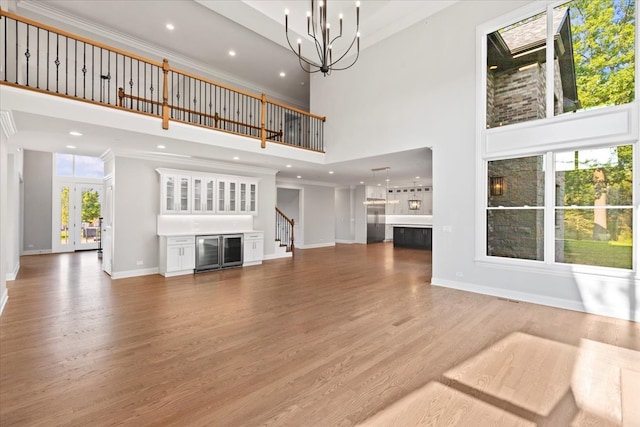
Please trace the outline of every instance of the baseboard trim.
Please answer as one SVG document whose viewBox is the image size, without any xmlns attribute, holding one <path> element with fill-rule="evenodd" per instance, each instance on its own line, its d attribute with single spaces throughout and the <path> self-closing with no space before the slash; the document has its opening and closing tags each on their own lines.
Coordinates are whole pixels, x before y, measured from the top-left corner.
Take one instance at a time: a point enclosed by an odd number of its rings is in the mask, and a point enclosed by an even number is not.
<svg viewBox="0 0 640 427">
<path fill-rule="evenodd" d="M 293 254 L 292 252 L 287 252 L 283 253 L 276 253 L 272 254 L 264 255 L 263 260 L 268 260 L 284 258 L 290 258 L 294 255 Z"/>
<path fill-rule="evenodd" d="M 15 267 L 13 272 L 10 272 L 6 273 L 6 281 L 14 281 L 16 278 L 19 272 L 20 268 L 20 263 L 18 262 Z"/>
<path fill-rule="evenodd" d="M 7 303 L 8 299 L 8 291 L 9 290 L 5 289 L 1 297 L 0 302 L 0 315 L 2 315 L 4 309 Z"/>
<path fill-rule="evenodd" d="M 583 302 L 516 291 L 508 290 L 452 280 L 433 277 L 430 283 L 434 286 L 449 288 L 486 295 L 515 300 L 558 308 L 622 319 L 636 322 L 640 320 L 640 308 L 635 309 L 633 312 L 627 309 L 605 305 L 594 306 L 593 304 L 587 308 Z"/>
<path fill-rule="evenodd" d="M 335 242 L 337 244 L 355 244 L 358 243 L 354 240 L 348 240 L 336 239 Z"/>
<path fill-rule="evenodd" d="M 308 245 L 296 246 L 296 248 L 303 249 L 310 249 L 327 247 L 331 247 L 335 246 L 336 242 L 329 242 L 331 243 L 326 243 L 312 244 Z"/>
<path fill-rule="evenodd" d="M 21 255 L 22 256 L 42 255 L 47 254 L 51 254 L 53 250 L 49 249 L 44 249 L 46 250 L 35 250 L 23 251 Z"/>
<path fill-rule="evenodd" d="M 112 272 L 111 277 L 113 279 L 120 279 L 134 277 L 143 276 L 147 275 L 158 274 L 158 268 L 149 268 L 147 269 L 142 269 L 125 271 L 117 272 Z"/>
</svg>

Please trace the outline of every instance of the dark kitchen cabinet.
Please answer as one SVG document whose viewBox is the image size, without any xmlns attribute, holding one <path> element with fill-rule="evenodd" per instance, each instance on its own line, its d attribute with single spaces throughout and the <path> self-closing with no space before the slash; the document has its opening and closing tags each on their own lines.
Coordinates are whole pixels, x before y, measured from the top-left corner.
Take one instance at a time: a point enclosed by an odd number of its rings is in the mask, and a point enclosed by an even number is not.
<svg viewBox="0 0 640 427">
<path fill-rule="evenodd" d="M 394 247 L 402 247 L 432 250 L 432 228 L 400 227 L 394 227 L 393 239 Z"/>
</svg>

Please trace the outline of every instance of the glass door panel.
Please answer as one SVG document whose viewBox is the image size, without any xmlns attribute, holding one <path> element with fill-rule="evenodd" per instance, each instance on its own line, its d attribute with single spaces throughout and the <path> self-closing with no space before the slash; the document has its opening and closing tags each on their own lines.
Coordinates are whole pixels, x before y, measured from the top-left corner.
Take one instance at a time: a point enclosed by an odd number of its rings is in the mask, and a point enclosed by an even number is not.
<svg viewBox="0 0 640 427">
<path fill-rule="evenodd" d="M 73 229 L 72 224 L 70 221 L 70 211 L 72 207 L 70 200 L 70 194 L 73 194 L 73 189 L 68 185 L 62 184 L 59 189 L 59 199 L 60 203 L 59 214 L 59 226 L 56 231 L 57 243 L 60 247 L 60 251 L 73 250 Z"/>
<path fill-rule="evenodd" d="M 76 225 L 75 250 L 97 249 L 100 238 L 99 218 L 101 215 L 101 203 L 102 199 L 101 194 L 102 192 L 101 185 L 94 185 L 78 184 L 76 188 L 76 193 L 78 197 L 76 201 Z"/>
</svg>

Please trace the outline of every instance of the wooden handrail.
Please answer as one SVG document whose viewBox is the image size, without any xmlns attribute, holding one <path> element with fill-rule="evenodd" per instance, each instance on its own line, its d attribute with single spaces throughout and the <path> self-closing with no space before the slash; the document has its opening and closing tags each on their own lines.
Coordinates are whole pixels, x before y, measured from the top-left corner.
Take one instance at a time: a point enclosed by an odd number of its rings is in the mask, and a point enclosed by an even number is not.
<svg viewBox="0 0 640 427">
<path fill-rule="evenodd" d="M 162 62 L 153 60 L 127 51 L 104 44 L 87 38 L 70 32 L 53 27 L 25 17 L 8 12 L 0 8 L 0 16 L 4 16 L 24 23 L 39 28 L 70 38 L 110 51 L 121 54 L 128 57 L 157 66 L 162 68 L 163 64 Z"/>
<path fill-rule="evenodd" d="M 295 220 L 290 218 L 286 215 L 276 206 L 275 209 L 277 214 L 278 214 L 289 224 L 290 228 L 290 233 L 289 244 L 286 246 L 290 246 L 290 251 L 293 253 L 295 247 L 294 228 L 295 224 Z"/>
<path fill-rule="evenodd" d="M 167 104 L 168 108 L 190 114 L 201 116 L 206 118 L 213 119 L 215 123 L 214 127 L 218 129 L 218 122 L 224 122 L 257 130 L 261 130 L 262 127 L 257 126 L 238 121 L 231 119 L 227 119 L 219 116 L 217 112 L 213 115 L 170 104 Z M 127 94 L 124 88 L 118 88 L 119 107 L 126 108 L 123 101 L 125 98 L 134 101 L 142 102 L 159 106 L 164 106 L 165 103 L 129 94 Z M 267 135 L 267 139 L 270 139 L 276 136 L 282 137 L 283 132 L 265 128 L 265 131 L 271 135 Z"/>
<path fill-rule="evenodd" d="M 291 110 L 310 117 L 313 118 L 326 122 L 326 116 L 321 116 L 296 108 L 297 107 L 288 106 L 285 104 L 265 97 L 265 101 L 269 103 L 286 109 Z"/>
<path fill-rule="evenodd" d="M 287 144 L 283 139 L 283 130 L 266 129 L 267 113 L 267 104 L 282 108 L 322 122 L 326 122 L 326 117 L 314 114 L 269 98 L 264 93 L 258 95 L 217 82 L 211 79 L 198 76 L 190 72 L 171 67 L 168 60 L 156 61 L 149 58 L 95 41 L 90 39 L 4 10 L 0 7 L 0 17 L 13 20 L 19 23 L 41 29 L 79 43 L 84 43 L 92 48 L 97 48 L 115 54 L 117 61 L 118 56 L 154 66 L 162 70 L 163 79 L 162 90 L 162 101 L 158 100 L 148 99 L 143 96 L 127 94 L 123 88 L 118 88 L 116 106 L 102 100 L 96 102 L 93 98 L 93 90 L 91 100 L 84 96 L 71 96 L 57 92 L 49 91 L 48 84 L 46 90 L 30 87 L 28 77 L 25 85 L 1 80 L 0 84 L 12 85 L 51 94 L 114 107 L 126 108 L 123 101 L 125 98 L 151 105 L 158 106 L 158 115 L 162 120 L 162 129 L 168 129 L 170 120 L 183 121 L 179 119 L 171 119 L 170 115 L 171 109 L 215 120 L 215 128 L 226 131 L 218 127 L 219 122 L 227 123 L 258 131 L 262 149 L 266 147 L 266 140 L 315 151 L 324 151 L 311 148 L 311 144 L 315 145 L 316 138 L 312 144 L 306 140 L 301 144 Z M 260 126 L 221 117 L 204 113 L 178 106 L 174 106 L 169 103 L 169 72 L 175 73 L 179 76 L 214 86 L 260 102 L 261 106 Z M 135 111 L 142 114 L 150 114 L 145 111 Z M 257 137 L 248 132 L 245 136 Z M 323 146 L 320 140 L 319 148 Z M 86 74 L 84 67 L 82 72 Z M 133 79 L 130 84 L 133 86 Z M 18 57 L 16 53 L 16 62 Z"/>
</svg>

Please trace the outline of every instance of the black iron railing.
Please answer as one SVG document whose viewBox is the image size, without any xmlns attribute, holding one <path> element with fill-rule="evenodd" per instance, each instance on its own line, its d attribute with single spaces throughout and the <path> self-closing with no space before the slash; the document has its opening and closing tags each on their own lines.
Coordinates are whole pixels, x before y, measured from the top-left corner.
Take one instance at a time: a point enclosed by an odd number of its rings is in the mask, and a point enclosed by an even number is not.
<svg viewBox="0 0 640 427">
<path fill-rule="evenodd" d="M 2 49 L 0 75 L 0 84 L 9 85 L 154 116 L 162 118 L 162 127 L 168 130 L 170 121 L 192 124 L 261 140 L 262 147 L 268 141 L 323 152 L 323 125 L 326 118 L 271 100 L 265 94 L 257 95 L 227 86 L 171 67 L 168 60 L 155 61 L 0 10 L 0 32 Z"/>
<path fill-rule="evenodd" d="M 295 220 L 289 218 L 276 206 L 276 229 L 275 233 L 276 237 L 275 240 L 280 243 L 281 246 L 285 246 L 287 252 L 293 252 L 295 245 L 294 232 Z"/>
</svg>

